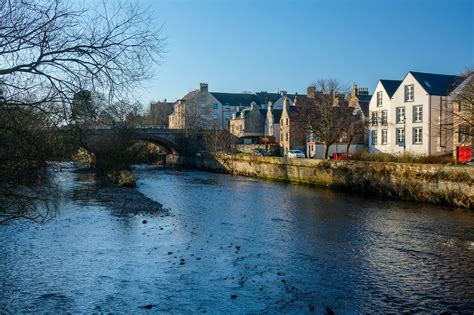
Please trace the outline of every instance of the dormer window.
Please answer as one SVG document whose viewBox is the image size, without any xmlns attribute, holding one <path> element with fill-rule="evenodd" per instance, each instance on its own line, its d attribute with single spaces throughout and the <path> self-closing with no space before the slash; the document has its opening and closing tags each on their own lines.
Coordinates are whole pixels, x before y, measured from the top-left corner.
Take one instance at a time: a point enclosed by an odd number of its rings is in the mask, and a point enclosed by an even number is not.
<svg viewBox="0 0 474 315">
<path fill-rule="evenodd" d="M 377 107 L 381 107 L 382 105 L 382 91 L 378 92 L 377 93 Z"/>
<path fill-rule="evenodd" d="M 414 100 L 414 85 L 412 84 L 410 85 L 405 85 L 404 89 L 405 95 L 405 102 L 413 102 Z"/>
</svg>

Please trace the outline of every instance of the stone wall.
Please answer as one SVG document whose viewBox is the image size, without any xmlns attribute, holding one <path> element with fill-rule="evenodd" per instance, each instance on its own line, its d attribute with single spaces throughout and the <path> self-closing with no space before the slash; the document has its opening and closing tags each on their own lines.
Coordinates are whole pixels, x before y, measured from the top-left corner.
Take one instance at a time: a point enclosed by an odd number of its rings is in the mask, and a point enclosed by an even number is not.
<svg viewBox="0 0 474 315">
<path fill-rule="evenodd" d="M 379 197 L 419 201 L 474 209 L 474 168 L 463 166 L 451 166 L 427 164 L 392 163 L 357 161 L 326 161 L 310 159 L 291 159 L 275 157 L 266 157 L 231 155 L 212 158 L 201 157 L 189 158 L 179 157 L 169 155 L 167 159 L 167 164 L 194 167 L 206 170 L 267 179 L 304 183 L 317 186 L 357 192 L 367 195 L 374 195 Z"/>
</svg>

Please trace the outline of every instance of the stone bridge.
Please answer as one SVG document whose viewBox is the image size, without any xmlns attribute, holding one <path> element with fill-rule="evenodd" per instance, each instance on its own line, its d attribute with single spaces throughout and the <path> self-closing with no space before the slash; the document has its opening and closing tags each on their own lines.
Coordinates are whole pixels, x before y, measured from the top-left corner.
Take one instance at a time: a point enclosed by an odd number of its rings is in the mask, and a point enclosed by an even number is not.
<svg viewBox="0 0 474 315">
<path fill-rule="evenodd" d="M 185 130 L 181 129 L 172 129 L 150 128 L 136 128 L 134 129 L 137 140 L 141 140 L 148 141 L 161 146 L 168 150 L 173 154 L 179 154 L 182 150 L 179 144 L 179 140 L 184 134 Z M 113 133 L 115 129 L 92 129 L 87 132 L 88 136 L 90 136 L 92 141 L 102 136 Z"/>
</svg>

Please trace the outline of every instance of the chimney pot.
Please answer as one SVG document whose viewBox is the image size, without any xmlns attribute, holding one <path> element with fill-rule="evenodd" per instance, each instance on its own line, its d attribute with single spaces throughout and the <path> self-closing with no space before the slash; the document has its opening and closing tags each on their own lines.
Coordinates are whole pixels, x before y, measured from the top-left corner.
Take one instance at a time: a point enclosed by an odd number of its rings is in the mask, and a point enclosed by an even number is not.
<svg viewBox="0 0 474 315">
<path fill-rule="evenodd" d="M 310 98 L 314 98 L 315 96 L 315 86 L 313 85 L 309 86 L 308 85 L 307 92 L 307 97 Z"/>
<path fill-rule="evenodd" d="M 200 92 L 208 92 L 208 84 L 206 83 L 200 83 Z"/>
</svg>

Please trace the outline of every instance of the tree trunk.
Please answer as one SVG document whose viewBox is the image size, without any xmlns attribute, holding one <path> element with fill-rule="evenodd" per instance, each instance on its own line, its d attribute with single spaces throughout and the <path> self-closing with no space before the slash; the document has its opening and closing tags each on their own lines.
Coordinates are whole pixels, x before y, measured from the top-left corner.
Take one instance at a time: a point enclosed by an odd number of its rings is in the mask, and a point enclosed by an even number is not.
<svg viewBox="0 0 474 315">
<path fill-rule="evenodd" d="M 326 144 L 324 158 L 325 161 L 328 157 L 328 154 L 330 146 L 330 144 Z"/>
<path fill-rule="evenodd" d="M 351 137 L 350 136 L 349 141 L 347 145 L 346 154 L 348 158 L 349 154 L 350 146 L 353 140 L 353 137 Z"/>
</svg>

